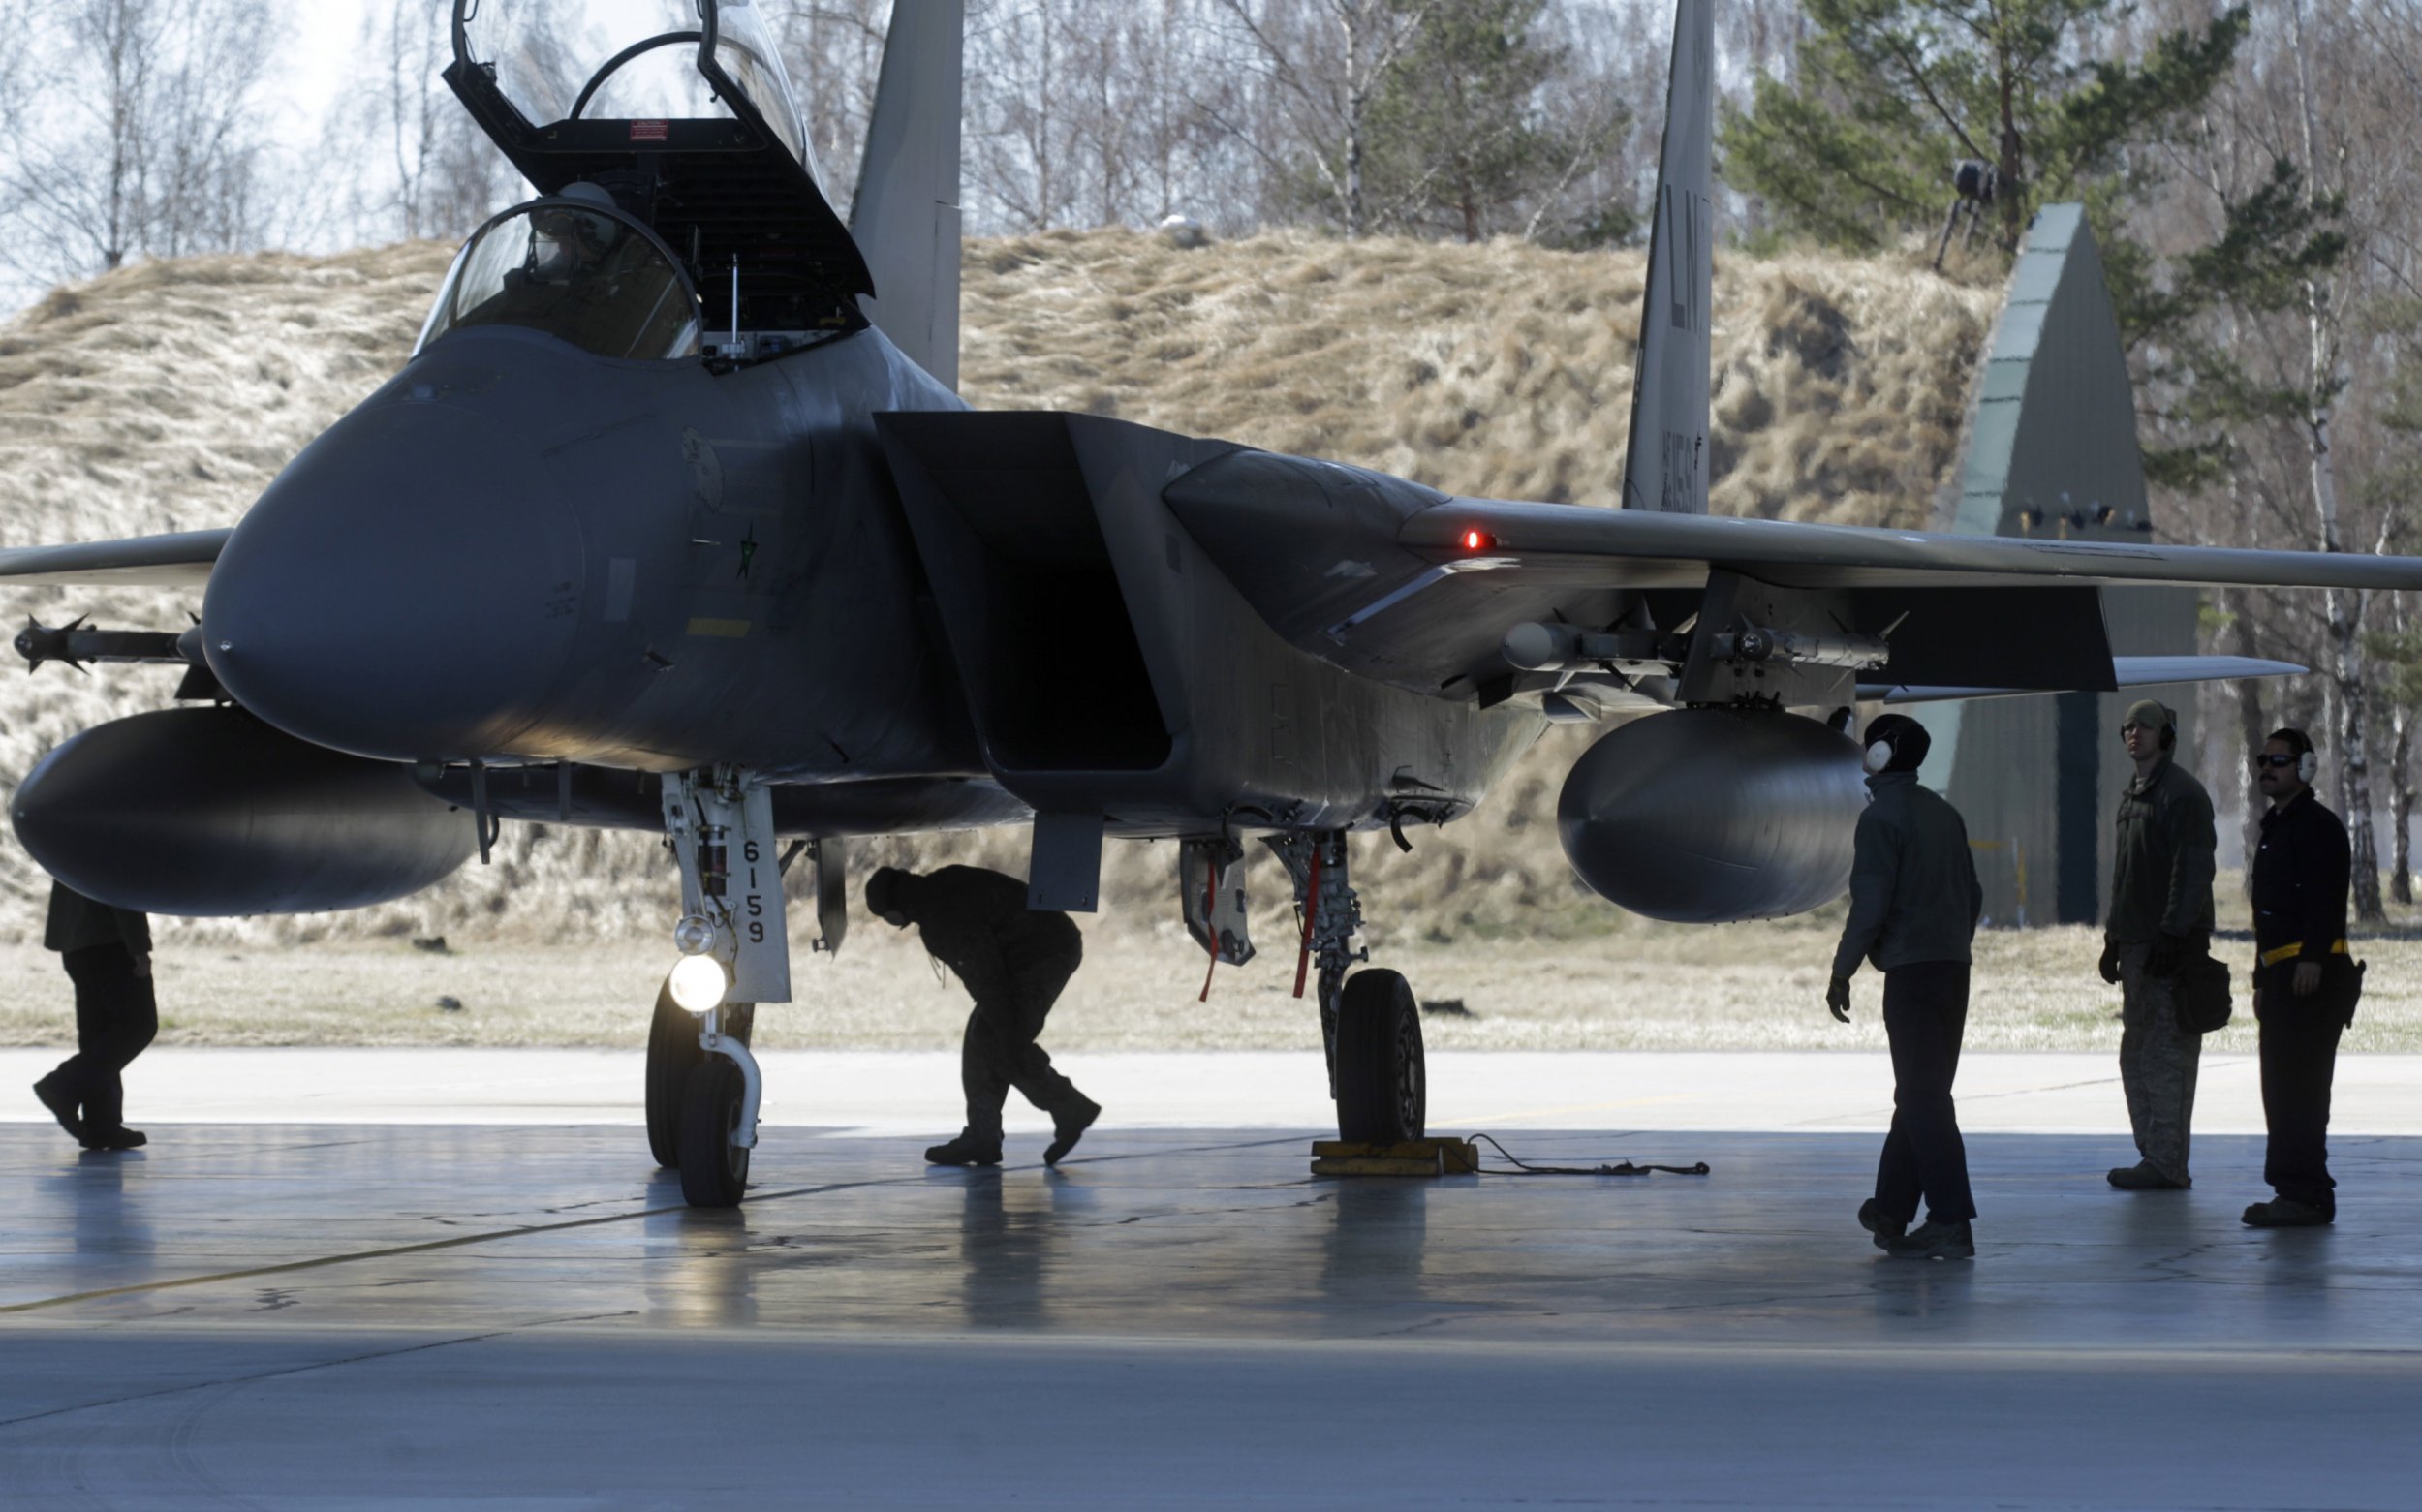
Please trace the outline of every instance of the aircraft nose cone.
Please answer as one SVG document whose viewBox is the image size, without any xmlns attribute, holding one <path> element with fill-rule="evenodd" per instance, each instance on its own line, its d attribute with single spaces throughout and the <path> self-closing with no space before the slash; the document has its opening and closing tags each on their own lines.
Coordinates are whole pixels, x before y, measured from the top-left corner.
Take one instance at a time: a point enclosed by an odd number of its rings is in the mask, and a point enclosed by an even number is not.
<svg viewBox="0 0 2422 1512">
<path fill-rule="evenodd" d="M 234 531 L 213 571 L 204 601 L 202 632 L 209 663 L 224 687 L 243 706 L 293 735 L 365 756 L 391 760 L 456 759 L 500 753 L 543 716 L 577 627 L 582 559 L 577 519 L 536 449 L 492 422 L 443 402 L 399 401 L 356 412 L 311 445 L 272 484 Z"/>
</svg>

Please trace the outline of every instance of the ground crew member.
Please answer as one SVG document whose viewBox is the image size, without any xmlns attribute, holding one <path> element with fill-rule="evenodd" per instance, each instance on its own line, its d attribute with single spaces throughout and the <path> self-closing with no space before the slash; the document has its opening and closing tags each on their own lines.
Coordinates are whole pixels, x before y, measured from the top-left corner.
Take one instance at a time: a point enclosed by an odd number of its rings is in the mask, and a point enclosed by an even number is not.
<svg viewBox="0 0 2422 1512">
<path fill-rule="evenodd" d="M 124 1126 L 121 1072 L 157 1035 L 158 1018 L 151 964 L 151 941 L 145 914 L 99 903 L 54 881 L 46 929 L 45 947 L 60 954 L 75 990 L 78 1052 L 35 1084 L 32 1091 L 67 1131 L 89 1150 L 123 1151 L 145 1145 L 146 1135 Z"/>
<path fill-rule="evenodd" d="M 1857 820 L 1849 915 L 1835 956 L 1826 1003 L 1839 1022 L 1848 1022 L 1850 976 L 1869 959 L 1884 973 L 1883 1013 L 1895 1076 L 1894 1114 L 1879 1163 L 1875 1195 L 1859 1209 L 1859 1221 L 1890 1255 L 1912 1258 L 1967 1258 L 1974 1256 L 1972 1223 L 1975 1212 L 1952 1094 L 1968 1005 L 1972 938 L 1983 901 L 1964 822 L 1954 807 L 1915 780 L 1931 740 L 1923 726 L 1906 716 L 1886 713 L 1867 726 L 1865 761 L 1872 799 Z M 1922 1196 L 1928 1214 L 1924 1224 L 1910 1232 Z"/>
<path fill-rule="evenodd" d="M 990 870 L 949 865 L 923 877 L 895 868 L 880 868 L 868 880 L 864 898 L 870 910 L 896 927 L 917 926 L 926 950 L 956 973 L 975 1001 L 962 1046 L 962 1078 L 968 1111 L 966 1126 L 957 1138 L 927 1150 L 925 1159 L 940 1165 L 996 1165 L 1002 1160 L 1003 1110 L 1010 1087 L 1054 1119 L 1055 1137 L 1044 1153 L 1045 1163 L 1057 1165 L 1098 1117 L 1102 1109 L 1051 1066 L 1049 1056 L 1037 1042 L 1052 1005 L 1082 959 L 1082 936 L 1066 913 L 1027 909 L 1028 883 Z"/>
<path fill-rule="evenodd" d="M 2191 1185 L 2189 1157 L 2201 1034 L 2177 1019 L 2172 996 L 2182 962 L 2207 952 L 2214 922 L 2215 828 L 2213 804 L 2201 783 L 2174 762 L 2176 715 L 2158 701 L 2144 698 L 2128 707 L 2120 732 L 2136 769 L 2118 809 L 2112 896 L 2099 970 L 2103 980 L 2124 986 L 2121 1075 L 2140 1162 L 2109 1171 L 2109 1184 L 2127 1190 L 2185 1189 Z"/>
<path fill-rule="evenodd" d="M 2272 805 L 2261 820 L 2261 838 L 2251 870 L 2251 898 L 2258 961 L 2254 974 L 2254 1012 L 2259 1024 L 2261 1083 L 2268 1134 L 2264 1177 L 2278 1195 L 2246 1208 L 2242 1221 L 2255 1227 L 2313 1226 L 2335 1221 L 2334 1181 L 2327 1170 L 2325 1140 L 2337 1047 L 2353 1012 L 2356 976 L 2344 939 L 2351 853 L 2345 825 L 2310 789 L 2316 766 L 2313 743 L 2298 728 L 2282 728 L 2269 736 L 2255 761 L 2257 787 Z"/>
</svg>

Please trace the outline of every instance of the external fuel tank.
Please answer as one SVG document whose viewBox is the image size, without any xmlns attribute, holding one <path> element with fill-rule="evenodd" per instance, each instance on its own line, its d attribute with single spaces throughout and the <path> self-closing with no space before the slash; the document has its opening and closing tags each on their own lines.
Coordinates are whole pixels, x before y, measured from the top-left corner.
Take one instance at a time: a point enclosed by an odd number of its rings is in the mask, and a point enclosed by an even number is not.
<svg viewBox="0 0 2422 1512">
<path fill-rule="evenodd" d="M 1633 912 L 1674 922 L 1712 923 L 1794 914 L 1821 906 L 1848 887 L 1856 818 L 1867 800 L 1856 742 L 1812 720 L 1778 712 L 1708 708 L 1657 714 L 1620 726 L 1594 745 L 1573 767 L 1559 797 L 1560 841 L 1576 873 L 1599 895 Z"/>
</svg>

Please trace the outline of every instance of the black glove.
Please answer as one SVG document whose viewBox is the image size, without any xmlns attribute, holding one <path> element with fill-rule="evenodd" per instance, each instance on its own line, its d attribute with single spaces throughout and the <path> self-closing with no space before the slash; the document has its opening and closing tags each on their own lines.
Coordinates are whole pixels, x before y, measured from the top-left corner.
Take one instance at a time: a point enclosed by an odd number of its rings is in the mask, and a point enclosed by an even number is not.
<svg viewBox="0 0 2422 1512">
<path fill-rule="evenodd" d="M 1849 1022 L 1850 995 L 1850 985 L 1849 978 L 1838 975 L 1831 978 L 1826 993 L 1826 1004 L 1836 1020 L 1846 1024 Z"/>
<path fill-rule="evenodd" d="M 2145 969 L 2148 975 L 2165 980 L 2176 975 L 2185 956 L 2189 941 L 2183 937 L 2164 932 L 2158 937 L 2149 953 Z"/>
<path fill-rule="evenodd" d="M 2117 942 L 2107 938 L 2096 968 L 2101 979 L 2110 984 L 2118 984 L 2122 981 L 2121 948 Z"/>
</svg>

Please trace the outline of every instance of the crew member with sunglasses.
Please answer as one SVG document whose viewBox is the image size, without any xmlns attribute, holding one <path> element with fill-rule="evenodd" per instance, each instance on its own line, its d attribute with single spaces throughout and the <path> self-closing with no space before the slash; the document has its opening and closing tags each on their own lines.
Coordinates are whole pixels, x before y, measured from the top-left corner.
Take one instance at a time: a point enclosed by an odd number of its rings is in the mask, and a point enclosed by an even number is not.
<svg viewBox="0 0 2422 1512">
<path fill-rule="evenodd" d="M 2140 699 L 2127 710 L 2120 732 L 2136 769 L 2118 809 L 2112 893 L 2099 972 L 2105 981 L 2123 986 L 2122 1081 L 2140 1161 L 2108 1172 L 2110 1186 L 2130 1191 L 2185 1189 L 2191 1185 L 2188 1155 L 2202 1035 L 2178 1020 L 2173 998 L 2179 969 L 2189 958 L 2207 953 L 2215 919 L 2216 832 L 2212 800 L 2197 779 L 2175 763 L 2176 714 L 2154 699 Z"/>
<path fill-rule="evenodd" d="M 2261 1084 L 2268 1134 L 2264 1175 L 2277 1196 L 2245 1209 L 2243 1222 L 2255 1227 L 2316 1226 L 2335 1221 L 2335 1183 L 2328 1171 L 2325 1142 L 2335 1058 L 2342 1034 L 2352 1017 L 2358 975 L 2344 940 L 2351 862 L 2347 828 L 2310 789 L 2317 765 L 2313 744 L 2303 731 L 2290 727 L 2274 731 L 2254 759 L 2257 787 L 2271 805 L 2260 820 L 2261 839 L 2251 869 L 2251 899 L 2258 960 L 2254 974 L 2254 1005 L 2260 1035 Z"/>
</svg>

